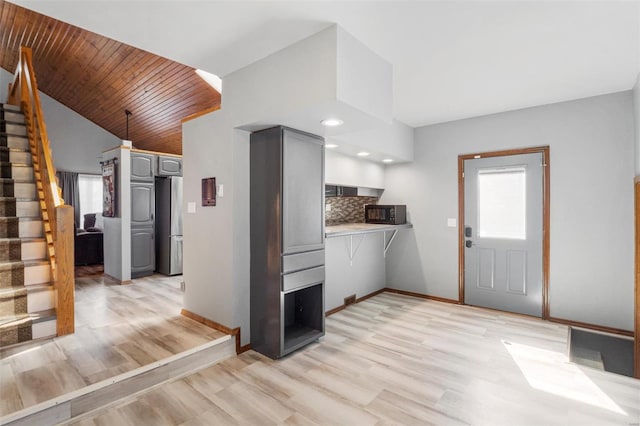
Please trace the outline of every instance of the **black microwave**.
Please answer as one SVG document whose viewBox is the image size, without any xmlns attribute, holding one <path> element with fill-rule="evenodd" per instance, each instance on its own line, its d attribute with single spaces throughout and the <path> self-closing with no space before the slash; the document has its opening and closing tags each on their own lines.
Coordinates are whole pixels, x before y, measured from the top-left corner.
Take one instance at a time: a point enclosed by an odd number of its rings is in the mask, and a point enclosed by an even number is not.
<svg viewBox="0 0 640 426">
<path fill-rule="evenodd" d="M 365 207 L 365 223 L 383 224 L 398 225 L 406 223 L 406 205 L 377 205 L 367 204 Z"/>
</svg>

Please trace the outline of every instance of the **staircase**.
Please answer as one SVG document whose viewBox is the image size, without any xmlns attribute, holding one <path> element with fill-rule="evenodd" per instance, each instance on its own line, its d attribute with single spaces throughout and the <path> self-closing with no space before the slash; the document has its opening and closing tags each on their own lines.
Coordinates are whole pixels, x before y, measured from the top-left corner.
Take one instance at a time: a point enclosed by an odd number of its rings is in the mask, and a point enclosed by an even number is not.
<svg viewBox="0 0 640 426">
<path fill-rule="evenodd" d="M 53 286 L 50 282 L 50 268 L 38 193 L 42 190 L 36 182 L 24 117 L 17 106 L 0 104 L 0 347 L 16 344 L 39 338 L 56 336 L 55 292 Z"/>
</svg>

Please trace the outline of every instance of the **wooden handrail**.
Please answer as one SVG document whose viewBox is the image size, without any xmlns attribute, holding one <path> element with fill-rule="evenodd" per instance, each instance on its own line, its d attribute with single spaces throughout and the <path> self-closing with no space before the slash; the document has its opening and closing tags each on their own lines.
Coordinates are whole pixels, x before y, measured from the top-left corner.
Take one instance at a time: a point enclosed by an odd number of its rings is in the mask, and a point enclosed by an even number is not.
<svg viewBox="0 0 640 426">
<path fill-rule="evenodd" d="M 74 220 L 73 207 L 64 204 L 56 176 L 56 171 L 53 160 L 33 65 L 32 50 L 21 46 L 19 60 L 13 82 L 10 86 L 8 103 L 20 106 L 25 116 L 25 122 L 29 139 L 42 216 L 45 226 L 45 234 L 51 274 L 51 279 L 54 284 L 56 293 L 57 335 L 74 333 L 74 293 L 75 289 L 74 268 Z"/>
</svg>

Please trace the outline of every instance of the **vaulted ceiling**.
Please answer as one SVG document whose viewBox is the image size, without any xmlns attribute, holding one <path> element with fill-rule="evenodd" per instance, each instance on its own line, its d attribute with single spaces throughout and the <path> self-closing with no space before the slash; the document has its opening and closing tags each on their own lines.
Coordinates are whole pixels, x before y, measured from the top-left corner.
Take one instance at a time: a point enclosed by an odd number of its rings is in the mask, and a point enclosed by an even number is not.
<svg viewBox="0 0 640 426">
<path fill-rule="evenodd" d="M 121 139 L 126 139 L 126 110 L 132 111 L 129 121 L 129 138 L 136 148 L 178 154 L 182 152 L 181 120 L 186 117 L 220 105 L 220 94 L 200 78 L 193 68 L 7 2 L 0 0 L 0 66 L 13 74 L 16 68 L 20 46 L 32 47 L 35 72 L 40 90 Z"/>
</svg>

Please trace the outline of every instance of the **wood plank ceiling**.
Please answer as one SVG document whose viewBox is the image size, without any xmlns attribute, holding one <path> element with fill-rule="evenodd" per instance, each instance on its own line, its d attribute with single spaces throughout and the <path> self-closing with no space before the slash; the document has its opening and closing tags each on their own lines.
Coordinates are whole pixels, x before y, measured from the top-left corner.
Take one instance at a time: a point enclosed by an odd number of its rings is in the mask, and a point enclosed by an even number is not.
<svg viewBox="0 0 640 426">
<path fill-rule="evenodd" d="M 32 47 L 34 66 L 40 90 L 121 139 L 126 139 L 126 109 L 132 113 L 129 119 L 129 137 L 135 148 L 177 154 L 182 152 L 181 120 L 185 117 L 220 105 L 220 94 L 198 76 L 193 68 L 21 7 L 6 1 L 0 0 L 0 66 L 13 74 L 16 68 L 20 46 Z"/>
</svg>

